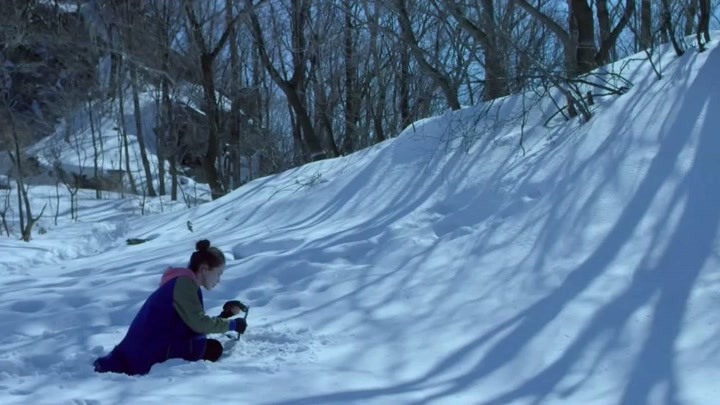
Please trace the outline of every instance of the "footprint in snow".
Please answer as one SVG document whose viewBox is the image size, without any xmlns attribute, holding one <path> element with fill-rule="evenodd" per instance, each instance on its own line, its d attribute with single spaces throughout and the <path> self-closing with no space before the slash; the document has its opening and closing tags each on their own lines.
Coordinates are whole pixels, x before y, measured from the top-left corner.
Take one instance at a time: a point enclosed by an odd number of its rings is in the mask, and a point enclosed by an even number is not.
<svg viewBox="0 0 720 405">
<path fill-rule="evenodd" d="M 93 301 L 85 296 L 77 295 L 71 295 L 64 298 L 64 300 L 67 304 L 69 306 L 73 308 L 78 309 L 87 305 Z"/>
<path fill-rule="evenodd" d="M 301 306 L 301 302 L 299 299 L 293 298 L 281 297 L 276 300 L 276 302 L 280 309 L 284 310 L 288 310 L 297 308 Z"/>
<path fill-rule="evenodd" d="M 525 196 L 526 200 L 535 200 L 541 197 L 543 195 L 542 194 L 541 190 L 537 187 L 530 187 L 527 191 Z"/>
<path fill-rule="evenodd" d="M 16 312 L 25 313 L 34 313 L 42 311 L 46 305 L 44 301 L 36 300 L 25 300 L 21 301 L 17 301 L 10 306 L 10 309 Z"/>
</svg>

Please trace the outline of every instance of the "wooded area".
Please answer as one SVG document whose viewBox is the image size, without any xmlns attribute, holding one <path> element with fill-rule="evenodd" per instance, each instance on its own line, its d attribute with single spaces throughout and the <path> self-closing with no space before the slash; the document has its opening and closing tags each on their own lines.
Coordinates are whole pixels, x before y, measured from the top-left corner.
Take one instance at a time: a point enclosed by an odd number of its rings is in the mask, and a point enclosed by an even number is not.
<svg viewBox="0 0 720 405">
<path fill-rule="evenodd" d="M 18 198 L 28 198 L 24 178 L 31 175 L 21 150 L 51 132 L 60 121 L 82 108 L 90 115 L 95 153 L 104 148 L 95 119 L 116 110 L 119 148 L 115 171 L 131 185 L 131 193 L 153 196 L 169 194 L 178 199 L 178 173 L 182 165 L 195 164 L 215 199 L 242 185 L 245 180 L 277 172 L 308 162 L 345 155 L 390 138 L 418 119 L 531 89 L 559 88 L 566 99 L 557 108 L 568 119 L 591 119 L 594 92 L 619 95 L 628 89 L 622 85 L 594 89 L 585 75 L 598 67 L 643 50 L 650 58 L 657 46 L 671 43 L 678 55 L 693 47 L 702 52 L 710 38 L 710 26 L 717 3 L 710 0 L 500 0 L 396 0 L 382 1 L 360 0 L 124 0 L 72 1 L 5 0 L 0 20 L 0 140 L 15 169 L 8 175 L 17 180 Z M 80 181 L 90 176 L 98 197 L 114 180 L 101 179 L 96 158 L 91 173 L 66 173 L 58 166 L 56 173 L 72 193 L 87 185 Z M 143 127 L 140 94 L 154 93 L 158 108 L 151 134 Z M 130 169 L 129 130 L 136 135 L 145 179 L 140 183 Z M 194 109 L 177 100 L 186 87 L 198 88 Z M 34 217 L 26 200 L 22 234 L 29 239 Z M 262 159 L 258 172 L 243 175 L 242 159 Z M 154 167 L 145 151 L 151 138 L 159 164 Z M 73 143 L 71 121 L 67 120 L 66 142 Z M 133 111 L 125 111 L 125 98 L 131 97 Z M 166 166 L 172 179 L 169 189 L 165 183 Z M 136 119 L 129 128 L 122 116 Z"/>
</svg>

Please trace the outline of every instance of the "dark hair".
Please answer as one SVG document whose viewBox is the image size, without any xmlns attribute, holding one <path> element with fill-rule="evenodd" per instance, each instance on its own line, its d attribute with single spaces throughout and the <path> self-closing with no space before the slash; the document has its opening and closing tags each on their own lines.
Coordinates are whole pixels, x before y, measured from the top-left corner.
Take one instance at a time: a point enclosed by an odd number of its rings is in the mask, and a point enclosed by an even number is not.
<svg viewBox="0 0 720 405">
<path fill-rule="evenodd" d="M 226 260 L 224 254 L 218 248 L 210 246 L 210 241 L 205 239 L 197 242 L 196 245 L 196 250 L 191 256 L 188 266 L 193 272 L 197 273 L 201 265 L 206 264 L 211 268 L 218 267 L 225 264 Z"/>
</svg>

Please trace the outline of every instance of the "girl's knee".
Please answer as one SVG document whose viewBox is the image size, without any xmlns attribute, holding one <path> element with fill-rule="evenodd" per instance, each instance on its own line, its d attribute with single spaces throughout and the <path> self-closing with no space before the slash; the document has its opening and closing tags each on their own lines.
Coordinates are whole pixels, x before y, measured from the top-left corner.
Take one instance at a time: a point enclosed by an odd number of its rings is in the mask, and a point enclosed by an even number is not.
<svg viewBox="0 0 720 405">
<path fill-rule="evenodd" d="M 205 352 L 203 358 L 204 360 L 213 361 L 213 362 L 218 361 L 221 356 L 223 352 L 223 346 L 218 340 L 214 339 L 207 339 L 206 343 Z"/>
</svg>

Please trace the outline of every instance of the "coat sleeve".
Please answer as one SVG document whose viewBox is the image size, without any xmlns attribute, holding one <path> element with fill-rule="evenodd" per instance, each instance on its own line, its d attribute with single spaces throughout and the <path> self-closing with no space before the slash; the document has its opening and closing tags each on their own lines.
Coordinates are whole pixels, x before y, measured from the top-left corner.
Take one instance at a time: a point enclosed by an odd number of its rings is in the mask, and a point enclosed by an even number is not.
<svg viewBox="0 0 720 405">
<path fill-rule="evenodd" d="M 229 329 L 229 321 L 218 317 L 211 317 L 206 314 L 200 301 L 197 291 L 198 287 L 190 278 L 184 277 L 180 277 L 176 280 L 173 292 L 173 306 L 182 320 L 194 331 L 202 334 L 227 332 Z"/>
</svg>

